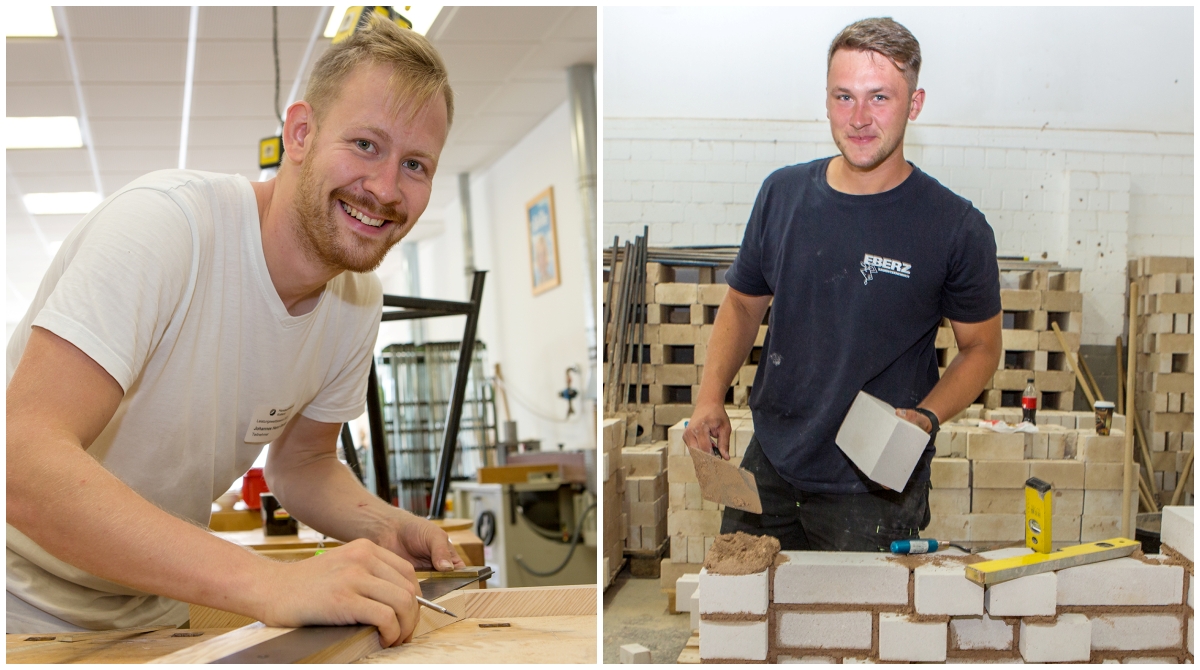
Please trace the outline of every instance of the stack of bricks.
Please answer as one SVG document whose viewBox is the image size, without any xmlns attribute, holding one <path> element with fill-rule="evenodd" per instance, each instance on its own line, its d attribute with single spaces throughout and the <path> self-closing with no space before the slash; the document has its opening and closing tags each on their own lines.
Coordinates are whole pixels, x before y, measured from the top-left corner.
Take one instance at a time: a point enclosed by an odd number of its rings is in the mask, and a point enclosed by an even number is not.
<svg viewBox="0 0 1200 670">
<path fill-rule="evenodd" d="M 1194 617 L 1193 508 L 1164 508 L 1163 553 L 1122 558 L 1023 577 L 984 588 L 965 578 L 964 563 L 1029 553 L 1025 548 L 1003 549 L 969 558 L 957 551 L 904 557 L 854 552 L 782 552 L 771 569 L 754 575 L 720 575 L 702 571 L 699 582 L 699 653 L 703 662 L 995 662 L 1006 663 L 1083 662 L 1103 663 L 1194 662 Z"/>
<path fill-rule="evenodd" d="M 638 374 L 637 362 L 627 362 L 625 376 L 630 383 L 629 403 L 642 402 L 635 426 L 630 429 L 640 444 L 666 440 L 667 428 L 691 416 L 702 375 L 707 344 L 718 307 L 724 299 L 728 286 L 716 281 L 724 276 L 711 267 L 670 266 L 651 262 L 647 264 L 646 303 L 646 319 L 640 384 L 634 384 Z M 726 397 L 727 406 L 746 407 L 766 329 L 765 318 L 751 355 L 739 372 Z M 636 361 L 637 351 L 631 351 L 631 360 Z"/>
<path fill-rule="evenodd" d="M 1052 516 L 1052 536 L 1056 547 L 1106 539 L 1121 535 L 1125 436 L 1125 416 L 1115 415 L 1110 436 L 1096 435 L 1094 413 L 1047 410 L 1037 412 L 1038 433 L 999 433 L 970 423 L 980 419 L 1001 419 L 1012 425 L 1021 421 L 1021 410 L 1005 408 L 989 410 L 974 404 L 957 420 L 943 425 L 935 441 L 936 455 L 931 464 L 930 523 L 921 536 L 954 542 L 992 543 L 1024 540 L 1024 483 L 1034 476 L 1053 485 Z M 1137 490 L 1130 499 L 1130 514 L 1137 509 Z"/>
<path fill-rule="evenodd" d="M 1001 261 L 1002 353 L 998 368 L 977 401 L 986 408 L 1019 407 L 1023 391 L 1031 378 L 1039 395 L 1039 408 L 1069 410 L 1073 408 L 1076 380 L 1060 341 L 1051 324 L 1057 324 L 1070 352 L 1078 353 L 1082 328 L 1082 294 L 1080 290 L 1080 271 L 1061 268 L 1053 263 L 1014 263 Z M 935 342 L 940 372 L 952 361 L 958 350 L 949 321 L 943 320 Z"/>
<path fill-rule="evenodd" d="M 606 589 L 623 564 L 623 549 L 628 530 L 627 518 L 622 511 L 622 499 L 626 489 L 626 469 L 623 464 L 622 449 L 626 442 L 627 420 L 625 416 L 604 419 L 602 423 L 602 461 L 600 465 L 603 478 L 603 493 L 602 497 L 603 513 L 603 560 L 604 584 Z"/>
<path fill-rule="evenodd" d="M 668 455 L 668 476 L 669 502 L 667 515 L 667 527 L 670 544 L 670 562 L 678 564 L 701 564 L 714 539 L 720 532 L 723 505 L 702 499 L 693 463 L 683 440 L 684 419 L 669 429 Z M 729 446 L 732 465 L 740 465 L 743 454 L 754 432 L 749 409 L 727 409 L 733 429 Z"/>
<path fill-rule="evenodd" d="M 668 491 L 667 457 L 668 447 L 666 441 L 648 445 L 629 446 L 622 449 L 622 462 L 625 469 L 625 494 L 622 500 L 622 507 L 628 521 L 628 530 L 624 549 L 635 552 L 651 552 L 656 553 L 662 549 L 667 537 Z"/>
<path fill-rule="evenodd" d="M 1136 334 L 1137 356 L 1136 406 L 1154 462 L 1147 466 L 1153 473 L 1160 504 L 1170 502 L 1188 455 L 1194 448 L 1194 372 L 1193 368 L 1194 340 L 1193 330 L 1194 290 L 1193 259 L 1180 257 L 1142 257 L 1129 261 L 1129 280 L 1138 286 Z M 1182 484 L 1189 495 L 1194 491 L 1190 477 Z"/>
</svg>

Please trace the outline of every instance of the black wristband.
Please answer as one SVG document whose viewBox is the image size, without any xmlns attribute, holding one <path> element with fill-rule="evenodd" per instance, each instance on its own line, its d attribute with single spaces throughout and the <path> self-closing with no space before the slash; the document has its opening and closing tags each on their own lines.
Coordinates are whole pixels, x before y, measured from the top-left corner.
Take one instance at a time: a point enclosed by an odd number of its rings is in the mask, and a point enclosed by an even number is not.
<svg viewBox="0 0 1200 670">
<path fill-rule="evenodd" d="M 927 417 L 930 420 L 932 428 L 929 434 L 932 437 L 936 435 L 940 428 L 940 423 L 935 413 L 928 409 L 918 407 L 914 410 L 920 413 Z"/>
</svg>

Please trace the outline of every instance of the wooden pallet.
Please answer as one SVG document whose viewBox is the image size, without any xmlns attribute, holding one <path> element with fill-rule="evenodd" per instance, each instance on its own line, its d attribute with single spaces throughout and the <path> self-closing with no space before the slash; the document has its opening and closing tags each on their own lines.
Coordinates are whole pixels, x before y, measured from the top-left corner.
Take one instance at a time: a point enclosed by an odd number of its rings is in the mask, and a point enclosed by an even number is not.
<svg viewBox="0 0 1200 670">
<path fill-rule="evenodd" d="M 680 653 L 676 662 L 679 664 L 700 664 L 699 633 L 694 631 L 686 643 L 684 648 Z"/>
</svg>

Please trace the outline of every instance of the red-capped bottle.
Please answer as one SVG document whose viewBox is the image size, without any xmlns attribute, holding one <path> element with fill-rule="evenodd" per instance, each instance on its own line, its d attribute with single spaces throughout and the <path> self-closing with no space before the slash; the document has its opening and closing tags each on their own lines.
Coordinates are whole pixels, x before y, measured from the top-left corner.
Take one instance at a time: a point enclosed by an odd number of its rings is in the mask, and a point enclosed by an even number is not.
<svg viewBox="0 0 1200 670">
<path fill-rule="evenodd" d="M 1022 420 L 1030 423 L 1036 425 L 1036 415 L 1038 400 L 1033 378 L 1028 378 L 1028 383 L 1023 393 L 1021 401 L 1022 410 Z"/>
</svg>

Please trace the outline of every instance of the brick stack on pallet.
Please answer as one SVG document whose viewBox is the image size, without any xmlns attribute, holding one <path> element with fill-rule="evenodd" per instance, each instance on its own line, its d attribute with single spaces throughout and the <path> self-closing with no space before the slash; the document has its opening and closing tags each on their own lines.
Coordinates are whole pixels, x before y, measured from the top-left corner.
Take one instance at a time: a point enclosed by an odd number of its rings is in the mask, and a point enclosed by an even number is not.
<svg viewBox="0 0 1200 670">
<path fill-rule="evenodd" d="M 628 528 L 627 520 L 622 511 L 622 500 L 626 487 L 626 470 L 623 464 L 622 449 L 625 443 L 627 421 L 624 416 L 605 419 L 602 423 L 602 461 L 600 465 L 603 478 L 603 521 L 602 552 L 605 589 L 609 586 L 623 564 L 623 549 Z"/>
<path fill-rule="evenodd" d="M 754 574 L 700 574 L 695 601 L 699 608 L 699 656 L 703 662 L 813 662 L 817 663 L 950 662 L 1047 663 L 1051 662 L 1194 663 L 1194 552 L 1193 507 L 1164 508 L 1163 554 L 1132 556 L 1018 578 L 984 588 L 965 578 L 962 552 L 903 557 L 855 552 L 781 552 L 770 569 Z M 1025 548 L 1011 548 L 981 554 L 993 560 L 1030 552 Z"/>
<path fill-rule="evenodd" d="M 635 556 L 660 556 L 666 542 L 668 505 L 667 442 L 653 444 L 629 446 L 622 449 L 622 462 L 626 469 L 625 492 L 622 501 L 623 512 L 628 520 L 628 532 L 625 543 L 625 550 Z"/>
<path fill-rule="evenodd" d="M 977 402 L 986 408 L 1019 407 L 1022 393 L 1031 377 L 1039 394 L 1039 408 L 1069 410 L 1073 408 L 1076 379 L 1066 358 L 1063 345 L 1051 324 L 1057 324 L 1069 352 L 1078 352 L 1082 327 L 1082 299 L 1079 270 L 1062 268 L 1054 263 L 1000 261 L 1003 353 L 997 371 L 989 381 Z M 943 320 L 935 341 L 941 373 L 958 352 L 949 321 Z"/>
<path fill-rule="evenodd" d="M 921 537 L 957 542 L 992 543 L 1023 540 L 1024 536 L 1024 483 L 1031 476 L 1053 484 L 1052 536 L 1056 546 L 1101 540 L 1121 535 L 1125 434 L 1125 416 L 1115 415 L 1110 436 L 1096 435 L 1093 412 L 1038 411 L 1038 433 L 999 433 L 969 423 L 982 419 L 1000 419 L 1012 425 L 1021 421 L 1020 410 L 1005 408 L 989 410 L 974 404 L 954 421 L 943 425 L 935 441 L 936 455 L 931 464 L 930 523 Z M 1137 507 L 1137 491 L 1131 497 L 1131 507 Z"/>
<path fill-rule="evenodd" d="M 1193 332 L 1194 292 L 1193 259 L 1180 257 L 1142 257 L 1129 261 L 1129 280 L 1138 286 L 1136 333 L 1137 357 L 1136 408 L 1150 451 L 1157 504 L 1170 504 L 1181 477 L 1188 470 L 1179 501 L 1190 500 L 1194 490 L 1188 463 L 1194 450 L 1194 336 Z"/>
<path fill-rule="evenodd" d="M 635 429 L 637 442 L 642 444 L 666 440 L 667 429 L 691 415 L 702 376 L 707 344 L 718 307 L 724 299 L 729 286 L 717 282 L 719 272 L 713 267 L 672 266 L 649 261 L 646 266 L 646 313 L 640 384 L 630 390 L 630 405 L 640 402 Z M 726 398 L 727 406 L 746 407 L 766 331 L 765 318 L 750 356 L 739 372 Z M 625 379 L 634 380 L 638 378 L 637 362 L 627 362 Z M 610 276 L 620 276 L 621 266 L 619 262 Z M 631 360 L 636 361 L 636 352 L 631 352 Z"/>
</svg>

